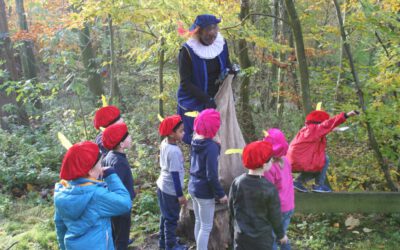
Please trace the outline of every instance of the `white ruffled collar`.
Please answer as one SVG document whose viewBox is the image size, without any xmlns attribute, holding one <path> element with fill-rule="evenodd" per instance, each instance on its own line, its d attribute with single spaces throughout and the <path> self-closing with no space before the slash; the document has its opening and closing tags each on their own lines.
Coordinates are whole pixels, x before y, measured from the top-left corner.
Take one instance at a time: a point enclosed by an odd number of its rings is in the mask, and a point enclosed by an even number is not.
<svg viewBox="0 0 400 250">
<path fill-rule="evenodd" d="M 221 34 L 219 32 L 215 40 L 212 44 L 207 46 L 202 44 L 200 41 L 194 38 L 191 38 L 186 42 L 189 47 L 193 50 L 196 55 L 203 59 L 212 59 L 218 56 L 223 50 L 224 44 L 225 46 L 225 41 Z"/>
</svg>

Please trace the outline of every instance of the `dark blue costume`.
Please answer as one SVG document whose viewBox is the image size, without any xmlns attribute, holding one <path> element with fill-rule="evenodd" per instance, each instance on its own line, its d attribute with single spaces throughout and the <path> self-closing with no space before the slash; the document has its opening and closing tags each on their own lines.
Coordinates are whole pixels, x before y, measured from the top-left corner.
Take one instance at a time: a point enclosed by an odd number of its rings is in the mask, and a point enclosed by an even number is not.
<svg viewBox="0 0 400 250">
<path fill-rule="evenodd" d="M 131 171 L 131 168 L 125 155 L 126 154 L 114 151 L 109 151 L 104 160 L 103 159 L 103 164 L 106 166 L 114 167 L 117 174 L 121 180 L 125 187 L 129 193 L 132 201 L 135 197 L 134 187 L 134 183 Z M 119 216 L 112 217 L 112 225 L 113 237 L 115 245 L 115 249 L 119 250 L 119 249 L 123 250 L 127 249 L 129 240 L 129 236 L 131 221 L 130 210 L 129 212 Z"/>
<path fill-rule="evenodd" d="M 228 72 L 230 65 L 229 54 L 227 44 L 219 33 L 216 40 L 220 44 L 224 43 L 221 52 L 213 58 L 209 58 L 205 59 L 197 54 L 193 48 L 194 38 L 189 39 L 182 47 L 179 54 L 179 60 L 180 86 L 177 93 L 177 97 L 178 103 L 177 112 L 182 118 L 184 125 L 185 134 L 183 140 L 186 144 L 190 144 L 192 139 L 194 118 L 183 115 L 187 112 L 194 111 L 200 111 L 210 107 L 215 108 L 215 103 L 213 99 L 219 88 L 216 82 L 224 72 Z M 211 15 L 201 15 L 197 17 L 194 25 L 203 28 L 209 25 L 219 23 L 220 20 Z M 204 45 L 204 44 L 197 47 L 198 51 L 202 45 L 206 50 L 208 46 L 210 48 L 214 45 Z M 201 44 L 201 40 L 197 42 Z"/>
</svg>

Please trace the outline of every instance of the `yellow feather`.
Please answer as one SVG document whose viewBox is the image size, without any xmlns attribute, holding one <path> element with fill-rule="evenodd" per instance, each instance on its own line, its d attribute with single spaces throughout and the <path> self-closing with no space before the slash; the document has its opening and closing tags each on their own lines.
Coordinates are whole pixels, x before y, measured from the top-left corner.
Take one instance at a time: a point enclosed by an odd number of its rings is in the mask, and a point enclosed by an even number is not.
<svg viewBox="0 0 400 250">
<path fill-rule="evenodd" d="M 103 107 L 109 106 L 108 105 L 107 100 L 105 96 L 103 95 L 101 96 L 102 100 L 102 103 Z"/>
<path fill-rule="evenodd" d="M 68 150 L 71 146 L 72 148 L 72 143 L 60 132 L 58 132 L 58 138 L 60 141 L 62 146 Z"/>
<path fill-rule="evenodd" d="M 241 154 L 243 153 L 243 149 L 237 149 L 233 148 L 231 149 L 227 149 L 225 152 L 226 155 L 233 154 Z"/>
<path fill-rule="evenodd" d="M 191 112 L 186 112 L 185 115 L 191 117 L 197 117 L 199 113 L 198 111 L 193 111 Z"/>
<path fill-rule="evenodd" d="M 164 119 L 159 113 L 157 116 L 160 122 L 162 122 Z"/>
<path fill-rule="evenodd" d="M 322 104 L 322 102 L 318 102 L 316 108 L 316 110 L 321 110 Z"/>
<path fill-rule="evenodd" d="M 268 137 L 269 135 L 269 133 L 265 130 L 263 130 L 264 137 Z"/>
</svg>

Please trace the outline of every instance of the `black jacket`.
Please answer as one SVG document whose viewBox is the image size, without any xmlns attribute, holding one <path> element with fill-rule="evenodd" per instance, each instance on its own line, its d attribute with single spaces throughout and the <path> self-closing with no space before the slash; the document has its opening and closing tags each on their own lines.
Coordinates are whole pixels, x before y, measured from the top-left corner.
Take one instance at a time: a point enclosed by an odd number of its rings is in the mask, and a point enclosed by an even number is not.
<svg viewBox="0 0 400 250">
<path fill-rule="evenodd" d="M 229 208 L 234 230 L 234 249 L 238 249 L 242 250 L 246 249 L 250 250 L 259 249 L 272 249 L 273 238 L 272 231 L 273 229 L 278 239 L 284 238 L 284 233 L 282 225 L 280 206 L 280 202 L 278 192 L 273 184 L 269 182 L 262 176 L 244 174 L 235 178 L 231 186 L 229 197 Z"/>
</svg>

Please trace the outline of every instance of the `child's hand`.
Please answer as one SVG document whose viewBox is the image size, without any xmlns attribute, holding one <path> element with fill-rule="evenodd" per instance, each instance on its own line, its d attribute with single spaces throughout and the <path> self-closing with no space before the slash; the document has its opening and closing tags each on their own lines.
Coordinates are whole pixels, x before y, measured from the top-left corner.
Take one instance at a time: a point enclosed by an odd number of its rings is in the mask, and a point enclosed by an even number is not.
<svg viewBox="0 0 400 250">
<path fill-rule="evenodd" d="M 185 196 L 180 196 L 182 197 L 178 197 L 179 204 L 185 206 L 186 206 L 187 202 L 187 198 L 186 200 Z"/>
<path fill-rule="evenodd" d="M 280 244 L 287 244 L 288 240 L 288 238 L 286 234 L 282 239 L 278 240 L 280 241 Z"/>
<path fill-rule="evenodd" d="M 225 194 L 225 196 L 219 199 L 219 202 L 223 204 L 227 203 L 228 202 L 228 198 Z"/>
<path fill-rule="evenodd" d="M 346 114 L 347 118 L 348 117 L 354 116 L 359 114 L 359 112 L 355 110 L 353 110 L 347 113 Z"/>
</svg>

